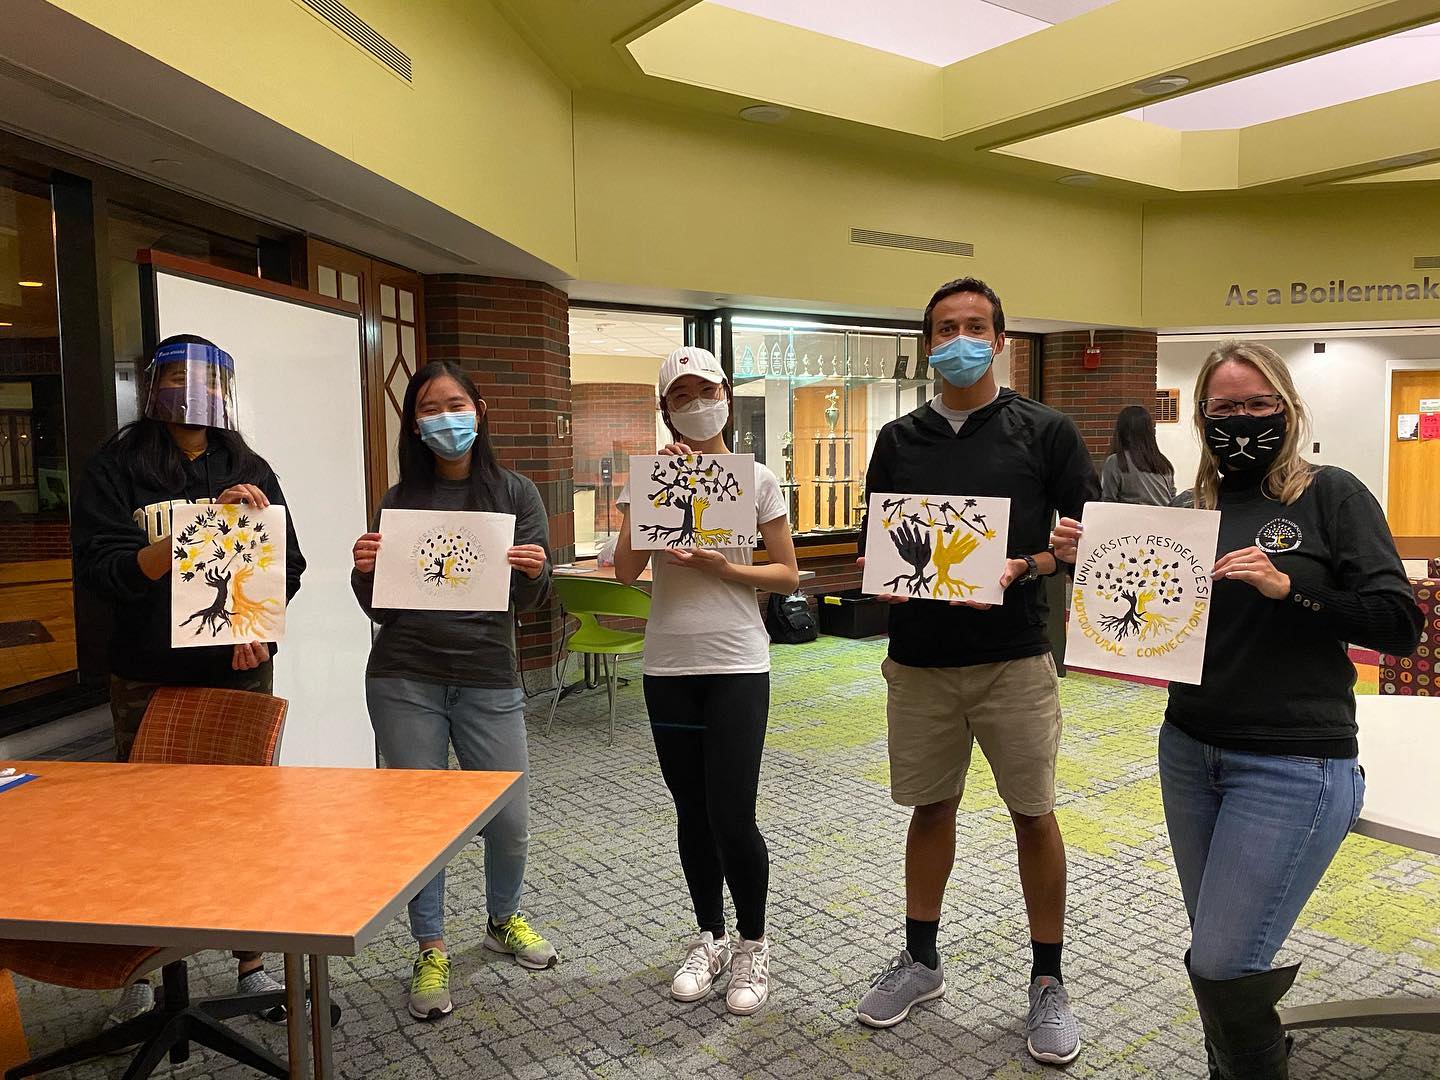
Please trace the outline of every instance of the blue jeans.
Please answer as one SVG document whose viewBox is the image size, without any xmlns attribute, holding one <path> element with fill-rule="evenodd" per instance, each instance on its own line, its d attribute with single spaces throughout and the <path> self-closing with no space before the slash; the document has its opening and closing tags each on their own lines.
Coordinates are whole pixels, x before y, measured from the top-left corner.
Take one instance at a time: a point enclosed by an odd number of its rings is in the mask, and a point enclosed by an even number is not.
<svg viewBox="0 0 1440 1080">
<path fill-rule="evenodd" d="M 1192 929 L 1191 972 L 1208 980 L 1230 980 L 1267 970 L 1363 807 L 1365 777 L 1356 759 L 1329 759 L 1225 750 L 1199 742 L 1167 722 L 1159 736 L 1159 770 L 1164 809 L 1176 866 Z"/>
<path fill-rule="evenodd" d="M 387 768 L 447 770 L 451 743 L 462 769 L 522 772 L 516 794 L 483 830 L 487 908 L 496 923 L 516 913 L 520 905 L 528 846 L 528 751 L 522 690 L 456 687 L 395 678 L 369 678 L 366 683 L 367 705 L 381 755 Z M 441 870 L 408 904 L 411 933 L 418 942 L 444 936 L 445 870 Z M 423 815 L 423 805 L 414 811 Z"/>
</svg>

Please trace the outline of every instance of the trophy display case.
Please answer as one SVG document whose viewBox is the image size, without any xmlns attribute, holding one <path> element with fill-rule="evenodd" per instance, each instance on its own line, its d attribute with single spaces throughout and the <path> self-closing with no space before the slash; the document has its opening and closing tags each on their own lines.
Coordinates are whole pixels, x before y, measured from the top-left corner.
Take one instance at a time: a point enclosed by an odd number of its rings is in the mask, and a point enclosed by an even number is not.
<svg viewBox="0 0 1440 1080">
<path fill-rule="evenodd" d="M 792 528 L 797 535 L 854 532 L 862 521 L 865 472 L 876 435 L 884 424 L 924 403 L 930 395 L 933 380 L 921 352 L 918 332 L 840 326 L 737 315 L 732 318 L 722 359 L 731 372 L 735 391 L 734 446 L 739 452 L 752 452 L 775 473 L 787 500 Z"/>
</svg>

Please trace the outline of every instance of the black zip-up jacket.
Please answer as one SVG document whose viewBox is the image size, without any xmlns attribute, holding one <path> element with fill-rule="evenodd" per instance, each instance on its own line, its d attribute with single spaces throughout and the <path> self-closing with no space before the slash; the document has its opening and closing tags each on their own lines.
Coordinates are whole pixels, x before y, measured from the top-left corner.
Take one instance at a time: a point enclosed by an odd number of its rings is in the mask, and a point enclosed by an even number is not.
<svg viewBox="0 0 1440 1080">
<path fill-rule="evenodd" d="M 274 472 L 261 458 L 259 474 L 238 475 L 227 448 L 215 444 L 194 461 L 182 458 L 185 480 L 178 490 L 162 490 L 139 480 L 127 464 L 124 436 L 105 443 L 88 462 L 72 504 L 72 540 L 76 581 L 112 605 L 113 629 L 110 644 L 110 671 L 124 680 L 224 688 L 234 682 L 233 645 L 176 649 L 170 647 L 171 580 L 169 574 L 153 582 L 139 569 L 136 554 L 150 543 L 171 534 L 171 503 L 212 502 L 227 488 L 240 483 L 254 484 L 276 505 L 286 501 Z M 292 517 L 287 522 L 286 556 L 287 600 L 298 591 L 305 566 Z"/>
<path fill-rule="evenodd" d="M 958 433 L 929 403 L 885 425 L 877 439 L 866 476 L 867 500 L 870 492 L 1008 497 L 1011 501 L 1007 554 L 1014 559 L 1047 551 L 1054 513 L 1079 519 L 1085 503 L 1100 496 L 1093 461 L 1073 420 L 1007 388 L 989 405 L 972 413 Z M 1011 585 L 1002 604 L 983 611 L 933 600 L 914 600 L 891 607 L 889 656 L 897 663 L 918 667 L 962 667 L 1041 655 L 1049 651 L 1042 581 Z"/>
<path fill-rule="evenodd" d="M 1305 757 L 1352 758 L 1358 753 L 1353 664 L 1348 657 L 1346 643 L 1404 656 L 1416 649 L 1423 621 L 1383 512 L 1372 494 L 1356 477 L 1339 467 L 1318 467 L 1308 488 L 1293 504 L 1285 505 L 1263 492 L 1258 475 L 1226 478 L 1219 493 L 1220 531 L 1217 557 L 1257 545 L 1291 581 L 1290 595 L 1275 601 L 1245 582 L 1220 580 L 1215 585 L 1206 641 L 1203 680 L 1199 686 L 1171 683 L 1166 719 L 1195 739 L 1225 749 Z"/>
</svg>

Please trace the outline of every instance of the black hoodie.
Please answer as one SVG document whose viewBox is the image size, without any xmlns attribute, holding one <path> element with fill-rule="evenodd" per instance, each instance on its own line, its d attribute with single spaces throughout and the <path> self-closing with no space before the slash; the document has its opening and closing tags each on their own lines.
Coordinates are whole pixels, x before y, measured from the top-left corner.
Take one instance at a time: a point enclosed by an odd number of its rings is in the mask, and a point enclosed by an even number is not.
<svg viewBox="0 0 1440 1080">
<path fill-rule="evenodd" d="M 865 479 L 868 492 L 1008 497 L 1011 503 L 1007 554 L 1014 559 L 1047 551 L 1054 513 L 1078 519 L 1086 502 L 1098 498 L 1099 488 L 1092 459 L 1073 420 L 1007 388 L 990 404 L 972 413 L 958 432 L 929 403 L 885 425 L 877 439 Z M 962 667 L 1041 655 L 1051 650 L 1046 631 L 1047 610 L 1041 581 L 1011 585 L 1002 604 L 983 611 L 933 600 L 914 600 L 890 607 L 889 656 L 897 663 L 917 667 Z"/>
<path fill-rule="evenodd" d="M 182 459 L 184 482 L 178 489 L 159 489 L 133 474 L 123 432 L 102 445 L 88 463 L 72 504 L 72 539 L 76 580 L 113 606 L 113 630 L 110 643 L 110 666 L 114 676 L 139 682 L 225 687 L 235 679 L 232 645 L 175 649 L 170 648 L 170 576 L 152 582 L 139 568 L 136 554 L 151 542 L 170 535 L 170 504 L 210 502 L 235 483 L 253 483 L 276 505 L 286 501 L 273 470 L 261 458 L 252 473 L 239 476 L 228 449 L 214 442 L 198 459 Z M 287 522 L 286 558 L 287 600 L 297 592 L 305 565 L 292 519 Z"/>
</svg>

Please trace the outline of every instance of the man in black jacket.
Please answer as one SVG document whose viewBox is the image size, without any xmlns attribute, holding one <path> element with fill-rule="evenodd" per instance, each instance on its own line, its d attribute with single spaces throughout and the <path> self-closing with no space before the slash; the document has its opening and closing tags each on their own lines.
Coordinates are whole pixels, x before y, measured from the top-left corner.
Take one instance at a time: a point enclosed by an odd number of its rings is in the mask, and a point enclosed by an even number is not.
<svg viewBox="0 0 1440 1080">
<path fill-rule="evenodd" d="M 1026 1048 L 1038 1061 L 1065 1065 L 1079 1054 L 1079 1036 L 1061 974 L 1066 875 L 1064 844 L 1053 812 L 1056 761 L 1061 727 L 1057 680 L 1046 630 L 1046 607 L 1040 578 L 1057 570 L 1047 539 L 1055 513 L 1076 518 L 1099 491 L 1092 461 L 1075 424 L 1065 416 L 997 385 L 992 358 L 1004 349 L 1004 312 L 999 297 L 982 281 L 967 277 L 939 288 L 924 311 L 924 336 L 930 364 L 944 380 L 940 396 L 881 429 L 867 473 L 867 492 L 1006 497 L 1011 500 L 1004 602 L 999 605 L 883 597 L 891 603 L 889 655 L 882 668 L 887 681 L 892 798 L 913 809 L 906 850 L 907 946 L 874 984 L 859 1005 L 859 1020 L 876 1028 L 898 1025 L 916 1003 L 940 997 L 946 988 L 936 942 L 943 895 L 955 856 L 955 822 L 974 743 L 978 739 L 1014 822 L 1033 953 Z"/>
</svg>

